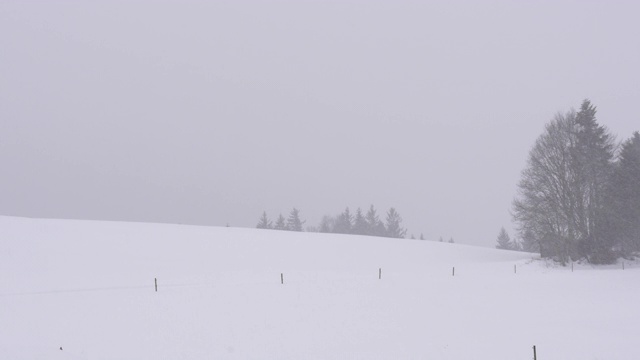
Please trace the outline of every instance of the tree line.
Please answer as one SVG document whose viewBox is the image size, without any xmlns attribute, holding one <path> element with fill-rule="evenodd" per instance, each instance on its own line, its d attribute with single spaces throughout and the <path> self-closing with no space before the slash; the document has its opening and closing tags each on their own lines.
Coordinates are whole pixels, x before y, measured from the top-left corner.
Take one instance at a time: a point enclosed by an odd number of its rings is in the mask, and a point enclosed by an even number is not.
<svg viewBox="0 0 640 360">
<path fill-rule="evenodd" d="M 640 133 L 635 132 L 632 137 L 618 145 L 606 126 L 599 123 L 596 117 L 596 107 L 588 100 L 583 100 L 579 111 L 572 110 L 558 114 L 548 123 L 530 151 L 526 167 L 522 173 L 512 211 L 513 218 L 517 225 L 519 239 L 512 241 L 504 229 L 499 232 L 497 247 L 538 252 L 544 257 L 554 258 L 563 263 L 583 259 L 596 264 L 611 263 L 620 257 L 629 257 L 640 250 Z"/>
<path fill-rule="evenodd" d="M 402 218 L 396 209 L 392 207 L 387 211 L 384 221 L 381 220 L 374 206 L 371 204 L 366 214 L 358 207 L 354 215 L 348 206 L 343 212 L 333 216 L 325 215 L 317 226 L 307 226 L 305 231 L 312 232 L 331 233 L 361 235 L 396 238 L 405 238 L 408 230 L 402 227 Z M 265 210 L 255 228 L 262 229 L 267 229 L 291 231 L 303 231 L 303 225 L 307 222 L 300 218 L 300 211 L 294 207 L 286 218 L 280 213 L 274 222 L 269 218 Z M 448 243 L 455 243 L 452 236 L 446 242 L 441 235 L 438 241 Z M 419 240 L 425 240 L 423 233 L 419 234 Z M 416 237 L 412 234 L 409 239 L 416 239 Z"/>
<path fill-rule="evenodd" d="M 303 231 L 303 225 L 306 221 L 301 220 L 299 209 L 293 208 L 286 220 L 282 214 L 280 213 L 274 224 L 268 217 L 265 210 L 263 213 L 256 227 L 256 228 L 261 229 L 286 230 L 284 231 Z"/>
<path fill-rule="evenodd" d="M 333 216 L 324 216 L 317 227 L 309 226 L 306 230 L 315 232 L 365 235 L 398 238 L 404 238 L 407 230 L 402 227 L 402 218 L 393 206 L 387 211 L 384 223 L 380 219 L 374 206 L 372 204 L 365 215 L 359 207 L 353 215 L 348 206 L 343 212 Z M 305 221 L 301 220 L 299 210 L 293 207 L 287 219 L 280 213 L 275 222 L 270 220 L 265 210 L 262 215 L 256 227 L 260 229 L 289 230 L 287 231 L 303 231 L 303 225 Z"/>
</svg>

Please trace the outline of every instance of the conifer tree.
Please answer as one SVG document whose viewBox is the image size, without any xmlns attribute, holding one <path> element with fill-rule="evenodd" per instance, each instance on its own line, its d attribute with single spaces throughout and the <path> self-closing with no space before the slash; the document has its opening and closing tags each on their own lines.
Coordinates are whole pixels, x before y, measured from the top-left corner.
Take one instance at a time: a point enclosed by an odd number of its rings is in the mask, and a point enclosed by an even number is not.
<svg viewBox="0 0 640 360">
<path fill-rule="evenodd" d="M 383 223 L 380 221 L 376 211 L 373 205 L 371 205 L 365 217 L 367 224 L 367 229 L 368 227 L 367 233 L 368 235 L 377 236 L 385 236 L 386 230 Z"/>
<path fill-rule="evenodd" d="M 576 115 L 575 121 L 577 129 L 577 141 L 574 150 L 576 173 L 580 175 L 579 187 L 574 190 L 581 191 L 577 197 L 579 201 L 576 207 L 577 212 L 583 215 L 584 222 L 578 226 L 580 232 L 579 245 L 580 255 L 587 256 L 590 261 L 597 263 L 609 263 L 614 261 L 614 256 L 612 252 L 613 240 L 604 233 L 606 225 L 603 216 L 605 190 L 613 169 L 613 136 L 609 134 L 606 128 L 598 123 L 596 119 L 596 109 L 589 100 L 584 100 L 579 111 Z"/>
<path fill-rule="evenodd" d="M 287 230 L 300 232 L 303 231 L 303 227 L 302 227 L 305 221 L 301 221 L 299 214 L 299 210 L 295 208 L 293 208 L 287 220 Z"/>
<path fill-rule="evenodd" d="M 267 211 L 264 211 L 260 219 L 258 224 L 257 224 L 256 228 L 263 229 L 271 229 L 272 227 L 272 223 L 268 218 L 266 212 Z"/>
<path fill-rule="evenodd" d="M 368 224 L 360 208 L 358 208 L 354 217 L 353 224 L 353 228 L 352 233 L 355 234 L 364 235 L 368 234 Z"/>
<path fill-rule="evenodd" d="M 406 229 L 402 228 L 401 225 L 402 219 L 395 209 L 396 208 L 391 207 L 387 213 L 386 222 L 386 233 L 387 237 L 396 238 L 404 238 L 406 233 Z"/>
<path fill-rule="evenodd" d="M 350 212 L 349 208 L 347 207 L 344 212 L 338 215 L 335 222 L 334 229 L 334 233 L 348 234 L 352 234 L 353 221 L 353 217 Z"/>
<path fill-rule="evenodd" d="M 288 230 L 287 224 L 285 219 L 283 215 L 281 214 L 279 214 L 279 215 L 273 228 L 273 229 L 278 230 Z"/>
<path fill-rule="evenodd" d="M 499 249 L 510 250 L 514 250 L 514 247 L 512 242 L 507 232 L 504 227 L 502 227 L 497 238 L 497 243 L 496 248 Z"/>
<path fill-rule="evenodd" d="M 606 224 L 608 226 L 605 232 L 608 237 L 614 239 L 616 244 L 620 247 L 623 255 L 629 255 L 636 251 L 640 251 L 640 132 L 635 132 L 631 138 L 625 141 L 622 145 L 618 160 L 615 166 L 607 191 L 605 210 Z"/>
</svg>

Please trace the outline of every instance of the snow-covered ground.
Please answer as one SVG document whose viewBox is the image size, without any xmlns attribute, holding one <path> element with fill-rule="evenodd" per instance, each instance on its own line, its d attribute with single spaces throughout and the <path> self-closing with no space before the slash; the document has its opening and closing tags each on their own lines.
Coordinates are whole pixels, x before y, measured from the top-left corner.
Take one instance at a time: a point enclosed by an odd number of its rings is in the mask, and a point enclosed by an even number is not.
<svg viewBox="0 0 640 360">
<path fill-rule="evenodd" d="M 640 264 L 629 263 L 595 269 L 586 264 L 569 267 L 552 266 L 530 254 L 438 242 L 232 228 L 0 217 L 0 359 L 105 359 L 301 359 L 533 359 L 532 345 L 536 345 L 539 360 L 590 359 L 640 359 Z M 153 288 L 157 277 L 158 291 Z"/>
</svg>

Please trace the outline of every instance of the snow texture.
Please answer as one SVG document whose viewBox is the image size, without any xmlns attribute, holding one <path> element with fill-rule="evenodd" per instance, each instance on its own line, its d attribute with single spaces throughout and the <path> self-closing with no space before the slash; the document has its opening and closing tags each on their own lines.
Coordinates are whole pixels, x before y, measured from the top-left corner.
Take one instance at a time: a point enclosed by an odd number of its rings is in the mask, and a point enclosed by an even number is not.
<svg viewBox="0 0 640 360">
<path fill-rule="evenodd" d="M 0 217 L 0 359 L 137 359 L 493 359 L 532 359 L 535 344 L 539 360 L 590 359 L 640 359 L 637 330 L 640 322 L 640 272 L 636 263 L 595 268 L 582 264 L 574 268 L 554 266 L 530 254 L 438 242 L 264 230 L 171 225 Z M 158 278 L 158 292 L 154 288 L 154 278 Z"/>
</svg>

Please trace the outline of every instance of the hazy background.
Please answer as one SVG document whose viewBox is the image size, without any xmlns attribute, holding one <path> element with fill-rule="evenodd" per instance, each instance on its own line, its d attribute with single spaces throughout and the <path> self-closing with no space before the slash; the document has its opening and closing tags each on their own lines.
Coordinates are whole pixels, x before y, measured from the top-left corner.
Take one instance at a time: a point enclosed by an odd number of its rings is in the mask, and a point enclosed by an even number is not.
<svg viewBox="0 0 640 360">
<path fill-rule="evenodd" d="M 374 204 L 382 214 L 391 206 L 398 208 L 410 235 L 423 233 L 429 239 L 453 237 L 459 243 L 493 246 L 501 225 L 511 229 L 510 207 L 530 147 L 554 114 L 577 106 L 587 97 L 598 107 L 598 119 L 622 140 L 640 127 L 637 109 L 640 97 L 640 7 L 633 1 L 462 1 L 458 2 L 350 1 L 214 1 L 166 2 L 1 1 L 0 14 L 0 215 L 142 221 L 254 227 L 264 209 L 272 219 L 296 206 L 309 225 L 317 225 L 322 215 Z"/>
</svg>

